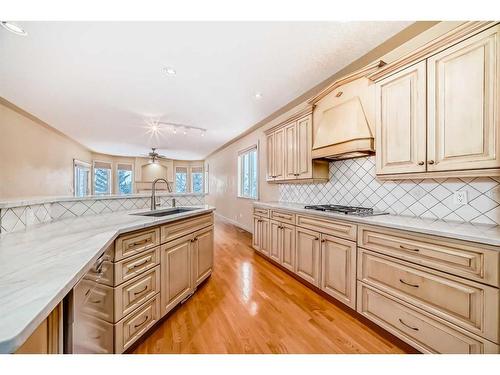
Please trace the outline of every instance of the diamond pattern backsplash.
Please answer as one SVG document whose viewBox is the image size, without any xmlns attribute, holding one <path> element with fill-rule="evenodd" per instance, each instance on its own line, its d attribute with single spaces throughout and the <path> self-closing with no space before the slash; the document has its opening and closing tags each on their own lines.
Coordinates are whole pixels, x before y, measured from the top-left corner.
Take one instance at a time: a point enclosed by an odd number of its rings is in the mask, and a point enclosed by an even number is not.
<svg viewBox="0 0 500 375">
<path fill-rule="evenodd" d="M 375 178 L 375 157 L 370 157 L 330 162 L 329 167 L 329 181 L 325 183 L 301 184 L 279 184 L 279 200 L 283 202 L 292 202 L 310 204 L 334 204 L 370 207 L 393 214 L 454 221 L 461 221 L 484 224 L 500 224 L 500 177 L 457 178 L 437 179 L 424 179 L 389 181 L 383 181 Z M 460 206 L 454 202 L 454 191 L 467 191 L 468 204 Z"/>
<path fill-rule="evenodd" d="M 0 233 L 21 231 L 32 225 L 58 220 L 80 216 L 86 216 L 112 212 L 136 209 L 149 209 L 150 205 L 150 197 L 125 197 L 118 199 L 104 199 L 73 201 L 64 201 L 0 209 Z M 197 206 L 205 204 L 204 195 L 185 195 L 181 196 L 175 196 L 177 206 Z M 170 207 L 172 204 L 172 197 L 166 196 L 159 196 L 160 207 Z"/>
</svg>

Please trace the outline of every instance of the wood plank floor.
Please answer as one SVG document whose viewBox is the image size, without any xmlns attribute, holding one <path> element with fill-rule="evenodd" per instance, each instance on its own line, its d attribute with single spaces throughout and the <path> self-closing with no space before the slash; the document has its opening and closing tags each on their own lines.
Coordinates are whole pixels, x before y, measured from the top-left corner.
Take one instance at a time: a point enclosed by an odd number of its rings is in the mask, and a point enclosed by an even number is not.
<svg viewBox="0 0 500 375">
<path fill-rule="evenodd" d="M 251 247 L 251 235 L 230 224 L 217 220 L 215 230 L 215 265 L 213 274 L 188 301 L 177 309 L 161 323 L 134 349 L 132 353 L 396 353 L 415 352 L 412 348 L 391 336 L 360 321 L 340 307 L 317 294 L 286 273 L 256 254 Z"/>
</svg>

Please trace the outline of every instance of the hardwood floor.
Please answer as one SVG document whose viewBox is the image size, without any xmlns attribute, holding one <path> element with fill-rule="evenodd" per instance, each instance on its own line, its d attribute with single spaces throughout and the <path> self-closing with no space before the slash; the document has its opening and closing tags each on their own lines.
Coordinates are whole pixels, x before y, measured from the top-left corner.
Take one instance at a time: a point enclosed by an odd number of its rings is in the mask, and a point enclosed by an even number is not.
<svg viewBox="0 0 500 375">
<path fill-rule="evenodd" d="M 330 302 L 263 258 L 255 254 L 251 246 L 251 235 L 230 224 L 217 220 L 215 232 L 215 264 L 213 274 L 186 303 L 175 310 L 133 349 L 133 353 L 396 353 L 415 352 L 412 348 L 395 338 L 358 320 L 335 304 Z"/>
</svg>

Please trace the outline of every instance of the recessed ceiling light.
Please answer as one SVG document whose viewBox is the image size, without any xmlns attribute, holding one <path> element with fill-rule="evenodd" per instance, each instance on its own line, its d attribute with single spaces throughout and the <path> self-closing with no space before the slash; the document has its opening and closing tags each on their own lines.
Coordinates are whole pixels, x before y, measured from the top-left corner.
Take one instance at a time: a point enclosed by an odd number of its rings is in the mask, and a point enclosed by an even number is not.
<svg viewBox="0 0 500 375">
<path fill-rule="evenodd" d="M 29 34 L 24 30 L 24 29 L 17 25 L 16 24 L 4 21 L 1 21 L 0 23 L 2 27 L 3 27 L 7 30 L 17 35 L 20 35 L 25 36 Z"/>
<path fill-rule="evenodd" d="M 167 75 L 174 76 L 176 75 L 176 70 L 174 68 L 170 67 L 166 67 L 164 68 L 163 69 L 163 70 Z"/>
<path fill-rule="evenodd" d="M 258 92 L 254 95 L 255 99 L 259 100 L 262 99 L 263 96 L 262 93 Z"/>
</svg>

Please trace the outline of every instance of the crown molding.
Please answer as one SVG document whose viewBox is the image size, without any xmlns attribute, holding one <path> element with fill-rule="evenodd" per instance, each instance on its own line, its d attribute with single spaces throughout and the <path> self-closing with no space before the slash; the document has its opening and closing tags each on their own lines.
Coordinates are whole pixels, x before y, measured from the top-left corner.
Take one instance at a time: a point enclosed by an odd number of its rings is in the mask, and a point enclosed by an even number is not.
<svg viewBox="0 0 500 375">
<path fill-rule="evenodd" d="M 367 75 L 368 78 L 373 81 L 377 81 L 386 77 L 407 66 L 412 65 L 424 59 L 449 47 L 450 45 L 455 44 L 499 23 L 496 21 L 469 21 L 471 22 L 466 22 L 456 28 L 407 54 L 394 61 Z"/>
<path fill-rule="evenodd" d="M 335 81 L 331 84 L 321 91 L 316 95 L 307 101 L 311 105 L 313 105 L 322 99 L 333 91 L 337 88 L 341 86 L 366 76 L 376 71 L 381 67 L 385 65 L 385 62 L 381 60 L 376 61 L 361 68 Z"/>
<path fill-rule="evenodd" d="M 293 114 L 285 120 L 281 122 L 267 130 L 265 132 L 266 135 L 271 133 L 283 127 L 291 122 L 292 122 L 301 118 L 309 115 L 312 114 L 314 107 L 315 106 L 311 105 Z"/>
</svg>

